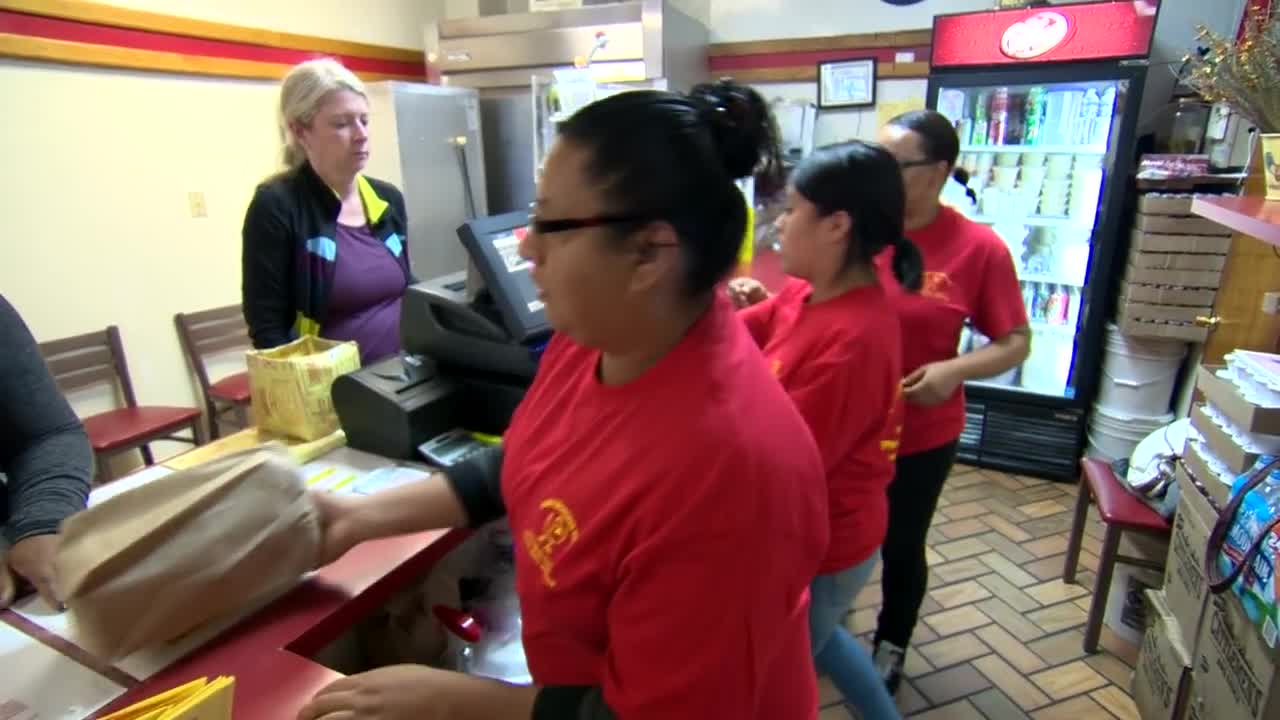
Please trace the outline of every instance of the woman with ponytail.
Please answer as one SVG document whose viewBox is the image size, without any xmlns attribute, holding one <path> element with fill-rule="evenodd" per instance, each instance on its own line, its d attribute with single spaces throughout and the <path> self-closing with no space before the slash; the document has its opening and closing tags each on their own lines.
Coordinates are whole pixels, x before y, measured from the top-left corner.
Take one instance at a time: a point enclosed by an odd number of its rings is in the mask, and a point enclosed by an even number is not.
<svg viewBox="0 0 1280 720">
<path fill-rule="evenodd" d="M 777 220 L 783 269 L 792 279 L 773 297 L 754 279 L 734 279 L 729 293 L 743 309 L 740 314 L 776 376 L 806 420 L 822 455 L 827 483 L 831 539 L 822 567 L 811 585 L 810 634 L 817 669 L 828 676 L 865 720 L 893 719 L 900 717 L 867 652 L 842 624 L 858 591 L 865 585 L 879 557 L 887 522 L 887 487 L 892 478 L 901 422 L 902 341 L 897 314 L 876 272 L 875 257 L 892 247 L 894 287 L 919 288 L 922 275 L 920 254 L 903 234 L 904 188 L 896 159 L 883 148 L 869 143 L 853 142 L 815 152 L 794 172 L 784 213 Z"/>
<path fill-rule="evenodd" d="M 889 519 L 883 554 L 883 602 L 875 638 L 877 667 L 892 693 L 900 683 L 905 655 L 925 595 L 928 575 L 925 540 L 940 493 L 950 471 L 965 422 L 964 381 L 994 376 L 1022 364 L 1029 351 L 1028 319 L 1013 261 L 1005 243 L 987 226 L 973 222 L 938 200 L 944 186 L 953 178 L 962 183 L 968 179 L 956 165 L 960 141 L 949 120 L 938 112 L 923 110 L 899 115 L 881 130 L 879 139 L 898 160 L 906 190 L 905 230 L 923 255 L 924 279 L 920 293 L 903 295 L 893 280 L 900 250 L 894 248 L 877 259 L 905 337 L 903 391 L 906 407 L 895 477 L 889 488 Z M 966 320 L 993 342 L 978 351 L 958 356 L 959 337 Z"/>
<path fill-rule="evenodd" d="M 729 84 L 696 96 L 646 90 L 619 93 L 586 106 L 562 123 L 541 175 L 529 232 L 520 245 L 555 333 L 541 358 L 535 378 L 498 446 L 421 481 L 364 497 L 318 494 L 328 560 L 365 539 L 434 528 L 481 525 L 506 514 L 514 536 L 523 644 L 533 685 L 519 685 L 407 664 L 337 679 L 300 712 L 298 719 L 421 720 L 615 720 L 818 720 L 818 693 L 807 635 L 808 589 L 827 548 L 827 498 L 819 453 L 808 430 L 719 287 L 735 263 L 747 215 L 734 180 L 749 175 L 771 148 L 765 117 L 743 102 L 747 89 Z"/>
<path fill-rule="evenodd" d="M 255 348 L 272 348 L 304 335 L 357 341 L 362 361 L 368 363 L 400 350 L 400 302 L 411 276 L 407 242 L 407 216 L 402 193 L 392 185 L 361 174 L 369 158 L 369 109 L 364 86 L 354 74 L 331 58 L 304 62 L 290 70 L 281 85 L 279 114 L 285 169 L 258 187 L 245 215 L 242 233 L 242 306 Z"/>
</svg>

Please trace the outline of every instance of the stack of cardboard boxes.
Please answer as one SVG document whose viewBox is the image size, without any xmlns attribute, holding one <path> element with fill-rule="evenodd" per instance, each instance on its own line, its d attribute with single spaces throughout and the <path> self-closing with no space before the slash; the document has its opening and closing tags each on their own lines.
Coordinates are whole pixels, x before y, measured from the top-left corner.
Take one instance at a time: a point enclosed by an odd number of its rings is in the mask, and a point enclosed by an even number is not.
<svg viewBox="0 0 1280 720">
<path fill-rule="evenodd" d="M 1192 195 L 1148 193 L 1140 197 L 1125 278 L 1121 290 L 1117 313 L 1117 324 L 1125 335 L 1202 342 L 1207 338 L 1208 329 L 1197 325 L 1196 318 L 1210 315 L 1231 240 L 1229 230 L 1209 220 L 1191 216 Z"/>
<path fill-rule="evenodd" d="M 1134 676 L 1133 695 L 1143 720 L 1227 720 L 1274 720 L 1280 717 L 1280 646 L 1275 627 L 1258 626 L 1248 618 L 1238 596 L 1230 590 L 1220 595 L 1210 594 L 1205 573 L 1208 539 L 1228 499 L 1231 479 L 1252 467 L 1258 457 L 1241 446 L 1223 424 L 1255 433 L 1280 434 L 1280 409 L 1260 407 L 1247 400 L 1230 381 L 1218 376 L 1220 368 L 1200 367 L 1197 388 L 1204 401 L 1192 408 L 1192 424 L 1203 440 L 1190 439 L 1176 473 L 1180 497 L 1174 520 L 1163 590 L 1150 592 L 1150 621 Z"/>
</svg>

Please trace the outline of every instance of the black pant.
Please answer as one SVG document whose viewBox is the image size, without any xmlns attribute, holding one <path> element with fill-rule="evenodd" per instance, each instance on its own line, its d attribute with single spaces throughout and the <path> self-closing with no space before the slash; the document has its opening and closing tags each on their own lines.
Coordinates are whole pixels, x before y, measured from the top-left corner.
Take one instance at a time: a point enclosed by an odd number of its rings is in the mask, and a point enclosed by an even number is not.
<svg viewBox="0 0 1280 720">
<path fill-rule="evenodd" d="M 941 492 L 956 456 L 957 442 L 952 442 L 944 446 L 897 458 L 895 477 L 888 489 L 888 529 L 882 549 L 882 587 L 883 605 L 879 615 L 875 643 L 885 641 L 902 648 L 907 648 L 927 589 L 928 565 L 926 558 L 926 536 Z"/>
</svg>

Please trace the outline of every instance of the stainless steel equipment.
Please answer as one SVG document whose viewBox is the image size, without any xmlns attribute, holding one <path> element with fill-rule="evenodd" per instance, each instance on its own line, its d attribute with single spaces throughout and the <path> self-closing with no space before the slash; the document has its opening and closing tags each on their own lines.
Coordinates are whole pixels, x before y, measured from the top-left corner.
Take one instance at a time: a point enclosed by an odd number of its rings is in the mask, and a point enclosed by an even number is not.
<svg viewBox="0 0 1280 720">
<path fill-rule="evenodd" d="M 478 92 L 472 89 L 403 82 L 378 82 L 367 85 L 372 124 L 369 174 L 397 184 L 405 197 L 409 228 L 408 246 L 413 270 L 418 277 L 433 277 L 467 268 L 467 256 L 456 235 L 457 228 L 467 220 L 488 215 L 484 148 Z"/>
<path fill-rule="evenodd" d="M 589 56 L 591 75 L 600 83 L 651 85 L 685 90 L 709 78 L 706 56 L 710 0 L 628 0 L 555 11 L 504 14 L 443 21 L 426 26 L 424 42 L 428 65 L 440 73 L 443 86 L 479 89 L 484 139 L 485 174 L 488 182 L 489 214 L 526 209 L 534 196 L 535 103 L 531 89 L 535 82 L 551 83 L 553 71 L 582 65 Z"/>
</svg>

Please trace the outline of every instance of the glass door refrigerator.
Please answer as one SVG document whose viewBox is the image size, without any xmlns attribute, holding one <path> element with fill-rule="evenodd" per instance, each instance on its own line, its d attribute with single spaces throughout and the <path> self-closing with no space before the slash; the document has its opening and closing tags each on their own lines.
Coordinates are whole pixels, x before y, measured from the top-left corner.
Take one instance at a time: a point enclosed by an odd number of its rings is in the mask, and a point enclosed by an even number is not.
<svg viewBox="0 0 1280 720">
<path fill-rule="evenodd" d="M 967 423 L 960 447 L 961 461 L 980 466 L 1061 479 L 1076 477 L 1088 411 L 1096 390 L 1105 331 L 1107 294 L 1125 263 L 1116 256 L 1121 244 L 1125 185 L 1133 170 L 1135 130 L 1158 6 L 1157 0 L 1127 0 L 937 16 L 934 22 L 927 104 L 953 120 L 963 143 L 958 164 L 967 170 L 979 202 L 956 205 L 975 221 L 990 225 L 1008 246 L 1016 267 L 1030 322 L 1032 352 L 1022 366 L 1000 376 L 966 384 Z M 968 329 L 960 337 L 961 353 L 978 349 L 989 340 Z"/>
</svg>

